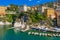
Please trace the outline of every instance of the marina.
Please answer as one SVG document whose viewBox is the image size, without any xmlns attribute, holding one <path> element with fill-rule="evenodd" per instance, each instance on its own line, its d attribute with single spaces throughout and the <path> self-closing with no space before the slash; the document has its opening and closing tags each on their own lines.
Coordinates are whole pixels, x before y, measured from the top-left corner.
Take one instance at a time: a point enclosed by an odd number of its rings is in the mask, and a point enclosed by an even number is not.
<svg viewBox="0 0 60 40">
<path fill-rule="evenodd" d="M 58 35 L 58 33 L 53 33 L 51 34 L 51 33 L 47 33 L 47 32 L 38 32 L 38 31 L 35 31 L 35 30 L 33 31 L 33 30 L 25 31 L 24 33 L 23 31 L 16 31 L 13 27 L 12 29 L 8 29 L 8 28 L 10 28 L 11 26 L 0 26 L 0 40 L 60 40 L 60 36 L 59 36 L 60 34 Z M 8 29 L 8 30 L 7 29 Z"/>
<path fill-rule="evenodd" d="M 1 25 L 0 28 L 0 37 L 1 35 L 0 40 L 59 40 L 60 40 L 60 28 L 48 28 L 44 26 L 40 26 L 36 28 L 34 27 L 30 28 L 30 26 L 28 24 L 25 29 L 25 24 L 20 24 L 22 25 L 16 25 L 13 27 L 10 25 Z M 53 38 L 54 39 L 52 39 L 52 38 Z"/>
<path fill-rule="evenodd" d="M 8 0 L 2 0 L 4 1 L 1 0 L 0 3 L 1 3 L 0 6 L 0 40 L 60 40 L 60 1 L 58 0 L 22 0 L 24 1 L 20 0 L 10 0 L 6 1 Z"/>
</svg>

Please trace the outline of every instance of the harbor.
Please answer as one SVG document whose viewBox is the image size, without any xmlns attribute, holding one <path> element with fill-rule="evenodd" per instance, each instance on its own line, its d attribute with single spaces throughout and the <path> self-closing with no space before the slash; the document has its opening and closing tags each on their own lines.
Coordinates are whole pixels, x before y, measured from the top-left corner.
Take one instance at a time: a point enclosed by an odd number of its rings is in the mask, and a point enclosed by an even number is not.
<svg viewBox="0 0 60 40">
<path fill-rule="evenodd" d="M 10 26 L 2 26 L 2 29 L 0 26 L 0 40 L 60 40 L 60 35 L 59 37 L 60 34 L 56 33 L 52 33 L 52 34 L 51 36 L 51 31 L 50 33 L 37 31 L 30 30 L 25 32 L 19 31 L 15 31 L 17 30 L 11 29 L 7 30 L 7 27 L 9 28 Z M 53 34 L 55 36 L 52 36 Z M 58 36 L 57 37 L 57 35 L 58 35 Z"/>
<path fill-rule="evenodd" d="M 2 0 L 4 1 L 1 0 L 0 3 L 1 3 L 0 6 L 0 40 L 60 40 L 60 0 L 22 0 L 24 1 L 20 0 L 10 0 L 6 1 L 8 0 Z"/>
</svg>

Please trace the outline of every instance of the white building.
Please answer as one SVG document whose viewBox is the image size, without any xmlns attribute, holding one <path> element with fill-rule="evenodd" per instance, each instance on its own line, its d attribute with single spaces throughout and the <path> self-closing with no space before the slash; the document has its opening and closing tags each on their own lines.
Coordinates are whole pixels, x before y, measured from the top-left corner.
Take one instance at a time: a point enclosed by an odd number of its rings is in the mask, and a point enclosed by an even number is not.
<svg viewBox="0 0 60 40">
<path fill-rule="evenodd" d="M 19 12 L 25 12 L 29 9 L 27 7 L 29 6 L 24 5 L 22 6 L 20 6 L 20 8 Z"/>
<path fill-rule="evenodd" d="M 47 10 L 48 8 L 48 6 L 44 5 L 40 5 L 38 8 L 38 9 L 40 13 L 44 13 L 46 8 Z"/>
<path fill-rule="evenodd" d="M 21 5 L 23 6 L 20 6 L 19 12 L 28 12 L 26 11 L 31 10 L 31 7 L 26 5 Z"/>
<path fill-rule="evenodd" d="M 42 12 L 45 12 L 45 9 L 49 8 L 46 6 L 42 6 Z"/>
<path fill-rule="evenodd" d="M 60 5 L 60 0 L 56 0 L 56 3 L 55 1 L 53 5 L 55 6 L 53 7 L 59 7 Z"/>
</svg>

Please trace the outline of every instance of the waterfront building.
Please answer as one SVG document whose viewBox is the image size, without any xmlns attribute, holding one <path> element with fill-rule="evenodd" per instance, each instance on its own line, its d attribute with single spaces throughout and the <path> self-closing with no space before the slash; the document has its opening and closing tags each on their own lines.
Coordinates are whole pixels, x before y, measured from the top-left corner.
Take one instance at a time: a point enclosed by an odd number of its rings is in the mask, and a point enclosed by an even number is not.
<svg viewBox="0 0 60 40">
<path fill-rule="evenodd" d="M 0 6 L 0 14 L 1 16 L 6 14 L 6 9 L 8 8 L 4 6 Z"/>
<path fill-rule="evenodd" d="M 48 8 L 47 13 L 47 17 L 52 19 L 56 18 L 55 12 L 54 8 Z"/>
<path fill-rule="evenodd" d="M 56 12 L 55 10 L 57 17 L 57 26 L 60 26 L 60 22 L 59 24 L 60 20 L 60 0 L 56 0 L 56 2 L 54 2 L 56 8 Z"/>
<path fill-rule="evenodd" d="M 42 13 L 44 13 L 47 8 L 48 10 L 48 6 L 47 5 L 43 5 L 42 8 Z"/>
<path fill-rule="evenodd" d="M 46 12 L 46 8 L 47 10 L 48 8 L 47 4 L 43 4 L 45 5 L 40 5 L 38 6 L 38 10 L 41 14 L 42 13 Z"/>
<path fill-rule="evenodd" d="M 60 26 L 60 7 L 57 7 L 56 11 L 57 17 L 57 25 Z"/>
<path fill-rule="evenodd" d="M 36 6 L 34 6 L 30 8 L 32 9 L 30 10 L 34 11 L 38 9 Z"/>
<path fill-rule="evenodd" d="M 29 8 L 30 11 L 30 7 L 26 6 L 27 5 L 24 5 L 20 6 L 19 12 L 27 12 Z"/>
<path fill-rule="evenodd" d="M 42 13 L 42 5 L 39 5 L 38 8 L 39 13 Z"/>
<path fill-rule="evenodd" d="M 55 11 L 55 9 L 53 8 L 48 8 L 47 12 L 47 16 L 49 19 L 50 21 L 51 19 L 51 24 L 53 27 L 57 26 L 57 22 L 56 18 L 57 18 Z"/>
<path fill-rule="evenodd" d="M 27 10 L 31 10 L 31 7 L 29 6 L 28 5 Z"/>
</svg>

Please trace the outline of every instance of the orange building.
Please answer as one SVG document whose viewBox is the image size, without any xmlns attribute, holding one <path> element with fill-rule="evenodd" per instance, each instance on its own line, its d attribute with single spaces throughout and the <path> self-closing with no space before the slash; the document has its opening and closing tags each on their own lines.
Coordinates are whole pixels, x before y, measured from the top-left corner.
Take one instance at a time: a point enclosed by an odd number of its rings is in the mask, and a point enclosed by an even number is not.
<svg viewBox="0 0 60 40">
<path fill-rule="evenodd" d="M 33 7 L 35 6 L 31 7 L 31 10 L 34 10 L 32 11 L 37 10 L 37 7 Z"/>
<path fill-rule="evenodd" d="M 56 14 L 54 9 L 52 8 L 48 8 L 47 12 L 47 16 L 52 19 L 56 18 Z"/>
<path fill-rule="evenodd" d="M 1 6 L 0 7 L 0 15 L 5 15 L 6 13 L 6 11 L 7 7 Z"/>
</svg>

